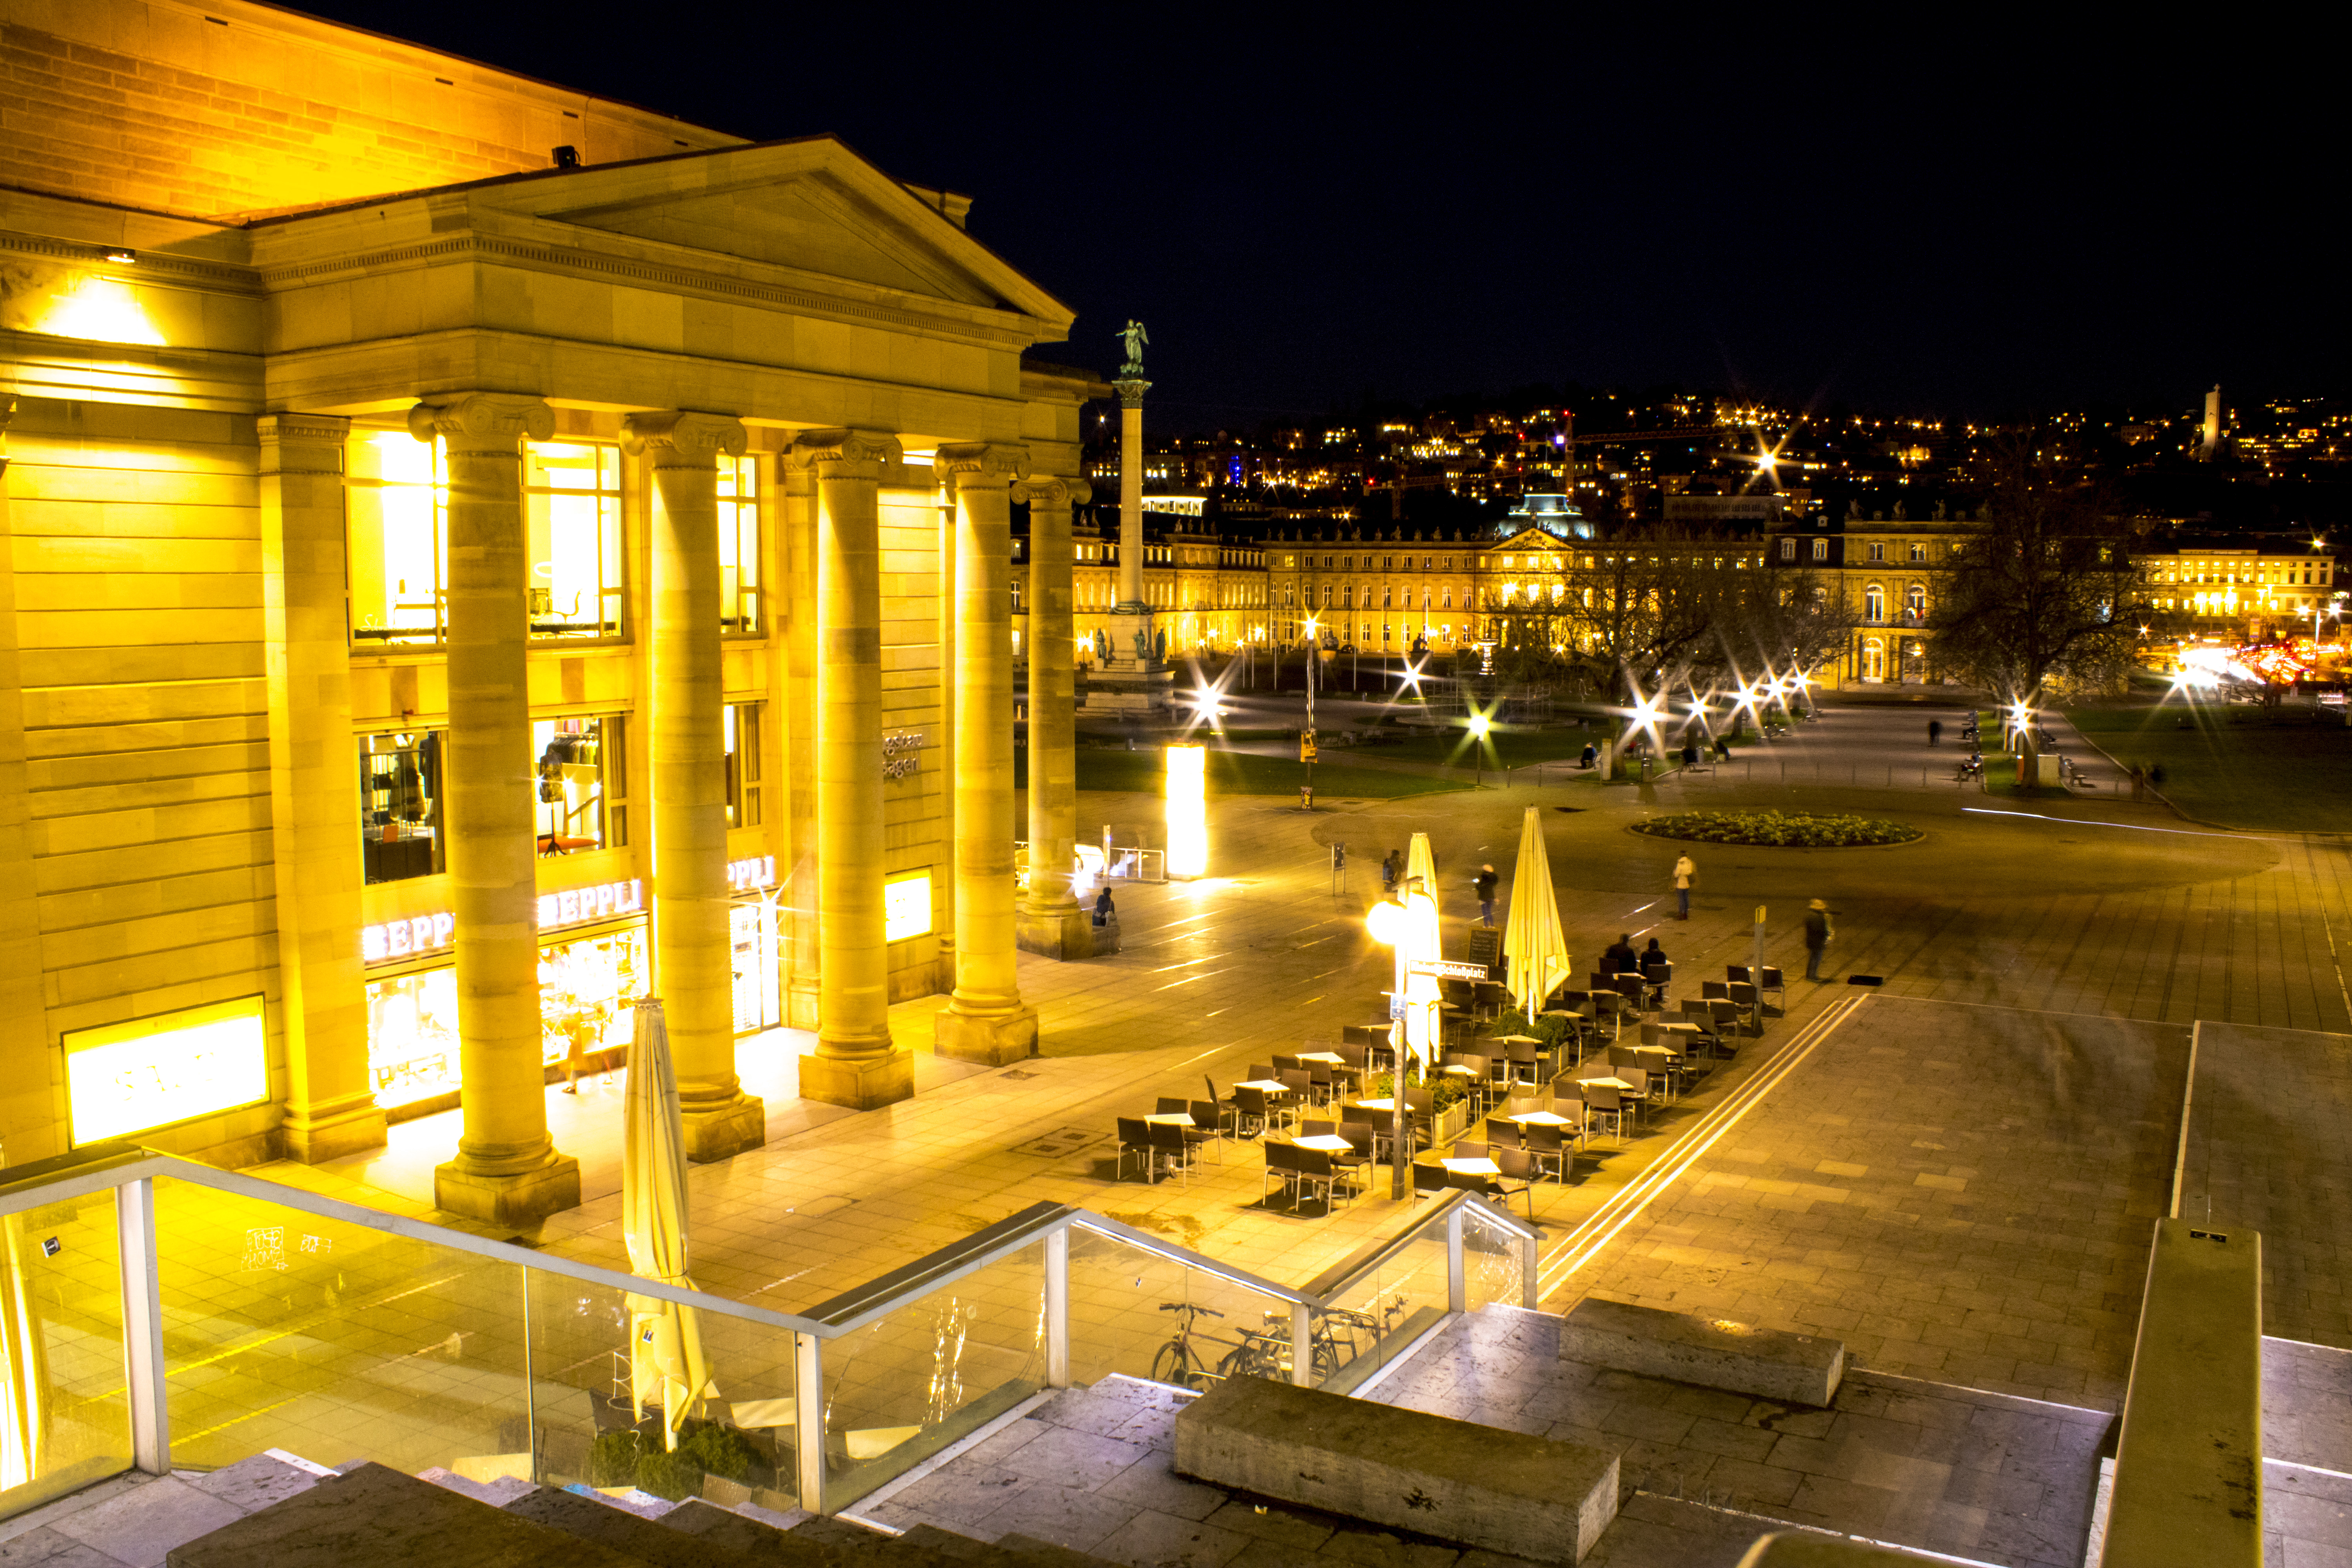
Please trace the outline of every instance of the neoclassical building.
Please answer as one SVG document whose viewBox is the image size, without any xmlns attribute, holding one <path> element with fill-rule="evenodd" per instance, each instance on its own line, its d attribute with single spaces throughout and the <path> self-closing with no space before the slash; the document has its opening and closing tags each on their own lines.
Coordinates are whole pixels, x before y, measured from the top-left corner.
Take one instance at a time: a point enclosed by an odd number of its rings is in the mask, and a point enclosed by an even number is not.
<svg viewBox="0 0 2352 1568">
<path fill-rule="evenodd" d="M 1072 313 L 965 232 L 969 198 L 903 184 L 824 136 L 762 144 L 244 0 L 82 0 L 69 6 L 8 3 L 9 135 L 0 141 L 0 390 L 9 403 L 0 529 L 0 1150 L 13 1165 L 121 1135 L 225 1162 L 327 1158 L 383 1142 L 387 1119 L 459 1105 L 464 1131 L 436 1184 L 443 1208 L 517 1224 L 577 1201 L 577 1167 L 549 1139 L 543 1085 L 625 1042 L 636 997 L 662 997 L 695 1157 L 718 1158 L 762 1140 L 762 1111 L 737 1078 L 737 1040 L 781 1021 L 816 1031 L 802 1093 L 870 1107 L 912 1092 L 890 1003 L 948 991 L 940 1048 L 993 1061 L 1026 1052 L 1037 1026 L 1015 983 L 1014 951 L 1083 952 L 1086 931 L 1064 877 L 1013 891 L 1011 509 L 1025 500 L 1038 632 L 1070 641 L 1070 509 L 1084 500 L 1077 418 L 1092 379 L 1027 356 L 1068 334 Z M 1071 839 L 1068 662 L 1041 661 L 1032 683 L 1033 843 Z"/>
</svg>

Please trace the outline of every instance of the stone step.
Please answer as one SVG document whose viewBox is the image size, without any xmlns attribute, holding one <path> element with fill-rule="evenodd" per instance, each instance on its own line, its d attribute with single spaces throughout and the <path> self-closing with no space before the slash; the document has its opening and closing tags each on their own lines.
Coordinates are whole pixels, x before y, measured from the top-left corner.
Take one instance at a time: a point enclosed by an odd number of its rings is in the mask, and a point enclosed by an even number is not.
<svg viewBox="0 0 2352 1568">
<path fill-rule="evenodd" d="M 608 1500 L 562 1489 L 539 1487 L 504 1505 L 509 1513 L 625 1553 L 657 1568 L 760 1568 L 774 1559 L 738 1551 L 719 1542 L 699 1538 L 642 1517 Z"/>
</svg>

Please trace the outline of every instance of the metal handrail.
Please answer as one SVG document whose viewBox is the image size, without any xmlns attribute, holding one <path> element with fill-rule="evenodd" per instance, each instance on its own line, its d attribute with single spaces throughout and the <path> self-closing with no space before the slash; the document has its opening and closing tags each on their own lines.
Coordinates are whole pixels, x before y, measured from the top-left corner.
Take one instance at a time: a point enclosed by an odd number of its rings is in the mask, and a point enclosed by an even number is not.
<svg viewBox="0 0 2352 1568">
<path fill-rule="evenodd" d="M 739 1318 L 774 1329 L 825 1336 L 845 1331 L 799 1315 L 778 1311 L 357 1205 L 324 1195 L 162 1153 L 142 1152 L 131 1154 L 107 1154 L 50 1179 L 24 1181 L 0 1187 L 0 1216 L 158 1178 L 174 1179 L 316 1215 L 614 1289 Z"/>
</svg>

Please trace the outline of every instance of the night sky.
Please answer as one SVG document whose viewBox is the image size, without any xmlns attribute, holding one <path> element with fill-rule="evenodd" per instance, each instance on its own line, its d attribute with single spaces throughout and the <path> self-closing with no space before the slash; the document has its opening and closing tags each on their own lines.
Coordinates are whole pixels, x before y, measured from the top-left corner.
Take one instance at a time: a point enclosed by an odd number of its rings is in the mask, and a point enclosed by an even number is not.
<svg viewBox="0 0 2352 1568">
<path fill-rule="evenodd" d="M 1639 20 L 1534 20 L 1475 8 L 1181 7 L 660 5 L 541 7 L 487 0 L 321 0 L 306 9 L 761 140 L 831 131 L 896 176 L 973 195 L 972 232 L 1079 312 L 1074 342 L 1050 355 L 1108 370 L 1127 315 L 1148 322 L 1156 424 L 1202 429 L 1541 382 L 1740 392 L 1798 406 L 1979 419 L 2115 401 L 2185 411 L 2217 380 L 2237 398 L 2345 391 L 2344 121 L 2335 45 L 2292 34 L 2284 13 L 2100 12 L 2091 23 L 1974 7 L 1950 26 L 1892 22 L 1876 7 L 1827 26 L 1760 13 L 1730 24 L 1696 11 L 1641 6 Z"/>
</svg>

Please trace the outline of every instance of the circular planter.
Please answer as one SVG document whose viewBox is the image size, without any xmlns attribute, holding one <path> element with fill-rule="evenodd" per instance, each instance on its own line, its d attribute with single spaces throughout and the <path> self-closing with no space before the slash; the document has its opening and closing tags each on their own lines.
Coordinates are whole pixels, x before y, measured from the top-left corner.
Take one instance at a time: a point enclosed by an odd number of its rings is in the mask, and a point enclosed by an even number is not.
<svg viewBox="0 0 2352 1568">
<path fill-rule="evenodd" d="M 1676 813 L 1631 825 L 1629 830 L 1648 837 L 1685 842 L 1760 848 L 1855 848 L 1895 847 L 1917 842 L 1925 837 L 1924 830 L 1901 822 L 1843 813 L 1704 810 Z"/>
</svg>

